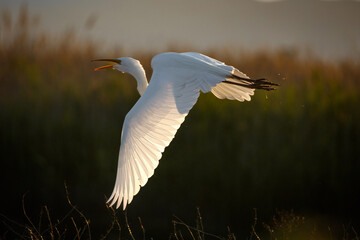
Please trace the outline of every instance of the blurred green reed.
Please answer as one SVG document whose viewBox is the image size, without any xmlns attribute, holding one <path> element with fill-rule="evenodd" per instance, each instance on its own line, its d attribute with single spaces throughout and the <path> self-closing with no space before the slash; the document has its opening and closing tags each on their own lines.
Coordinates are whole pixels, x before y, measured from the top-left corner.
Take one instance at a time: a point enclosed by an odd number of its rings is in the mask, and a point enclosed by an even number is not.
<svg viewBox="0 0 360 240">
<path fill-rule="evenodd" d="M 135 222 L 140 215 L 149 236 L 161 236 L 170 232 L 172 213 L 186 220 L 193 219 L 193 212 L 197 205 L 201 208 L 211 232 L 226 234 L 227 224 L 237 234 L 247 235 L 250 231 L 254 206 L 264 219 L 270 218 L 276 209 L 293 209 L 311 218 L 318 219 L 331 225 L 351 223 L 359 227 L 360 203 L 360 123 L 359 98 L 360 64 L 352 60 L 334 61 L 323 61 L 313 57 L 301 57 L 295 48 L 275 51 L 239 52 L 223 49 L 204 53 L 237 67 L 253 78 L 265 77 L 281 85 L 275 92 L 257 92 L 250 102 L 220 101 L 210 94 L 203 94 L 178 132 L 175 139 L 166 150 L 154 175 L 136 197 L 128 209 L 129 220 Z M 55 215 L 64 211 L 66 200 L 63 185 L 66 180 L 72 198 L 92 221 L 94 232 L 104 230 L 110 219 L 105 206 L 105 197 L 111 193 L 115 178 L 120 135 L 124 117 L 138 98 L 135 81 L 129 76 L 113 71 L 91 71 L 96 65 L 89 61 L 94 58 L 123 56 L 120 50 L 102 51 L 101 44 L 79 38 L 74 31 L 68 31 L 57 38 L 39 30 L 39 18 L 29 14 L 26 7 L 21 7 L 18 17 L 6 11 L 2 11 L 0 29 L 0 143 L 1 160 L 0 165 L 1 213 L 22 222 L 21 200 L 23 194 L 27 192 L 27 207 L 29 214 L 38 214 L 41 205 L 48 205 Z M 149 77 L 151 73 L 150 61 L 153 53 L 139 53 L 134 56 L 142 62 Z M 172 51 L 187 51 L 187 49 L 168 49 Z"/>
</svg>

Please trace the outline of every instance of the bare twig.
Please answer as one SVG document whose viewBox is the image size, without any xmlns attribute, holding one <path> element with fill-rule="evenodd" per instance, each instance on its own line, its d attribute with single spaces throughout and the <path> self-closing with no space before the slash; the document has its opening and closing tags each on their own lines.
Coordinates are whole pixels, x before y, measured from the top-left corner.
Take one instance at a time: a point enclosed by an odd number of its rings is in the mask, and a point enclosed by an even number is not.
<svg viewBox="0 0 360 240">
<path fill-rule="evenodd" d="M 61 239 L 61 236 L 64 235 L 65 237 L 66 229 L 67 228 L 64 229 L 63 234 L 60 234 L 60 233 L 57 227 L 60 223 L 59 220 L 58 222 L 54 227 L 55 230 L 58 236 L 58 239 Z"/>
<path fill-rule="evenodd" d="M 46 205 L 45 207 L 44 207 L 47 214 L 47 216 L 49 223 L 51 231 L 50 232 L 51 239 L 54 240 L 53 227 L 49 212 L 48 208 L 47 207 Z"/>
<path fill-rule="evenodd" d="M 184 240 L 184 238 L 181 231 L 179 231 L 180 239 L 183 240 Z"/>
<path fill-rule="evenodd" d="M 80 240 L 80 238 L 79 229 L 78 229 L 74 220 L 72 216 L 71 219 L 76 231 L 76 235 L 78 239 L 79 240 Z"/>
<path fill-rule="evenodd" d="M 22 198 L 22 206 L 24 215 L 32 227 L 32 229 L 28 227 L 26 227 L 30 234 L 31 235 L 35 234 L 32 232 L 35 231 L 37 235 L 36 238 L 43 239 L 43 238 L 40 233 L 31 220 L 27 214 L 25 207 L 25 199 L 26 193 L 25 193 Z"/>
<path fill-rule="evenodd" d="M 41 229 L 42 225 L 41 227 L 42 222 L 42 218 L 44 211 L 44 209 L 43 206 L 40 210 L 39 220 L 38 227 L 38 231 L 41 232 Z"/>
<path fill-rule="evenodd" d="M 198 235 L 199 239 L 205 239 L 204 234 L 204 229 L 202 219 L 200 212 L 200 210 L 198 206 L 197 208 L 197 227 L 200 228 L 201 232 L 200 233 L 199 228 L 197 232 L 198 232 Z M 202 231 L 202 235 L 200 234 Z"/>
<path fill-rule="evenodd" d="M 20 224 L 17 222 L 9 218 L 3 214 L 0 213 L 1 218 L 2 217 L 9 222 L 17 226 L 17 227 L 24 228 L 25 226 L 21 224 Z M 1 221 L 4 222 L 5 224 L 5 221 Z"/>
<path fill-rule="evenodd" d="M 254 234 L 257 240 L 261 240 L 257 233 L 256 232 L 255 228 L 257 223 L 257 210 L 258 209 L 254 208 L 254 222 L 252 226 L 251 225 L 252 230 L 252 234 Z"/>
<path fill-rule="evenodd" d="M 121 234 L 120 236 L 121 230 L 121 226 L 117 218 L 115 218 L 115 222 L 119 230 L 119 240 L 120 238 Z"/>
<path fill-rule="evenodd" d="M 84 234 L 86 230 L 86 228 L 84 227 L 81 232 L 80 235 L 80 237 L 81 239 Z"/>
<path fill-rule="evenodd" d="M 330 240 L 333 240 L 332 236 L 332 232 L 330 226 L 328 226 L 329 233 L 330 237 Z"/>
<path fill-rule="evenodd" d="M 20 238 L 23 238 L 23 236 L 22 236 L 11 227 L 6 221 L 2 220 L 2 222 L 9 230 Z M 9 218 L 2 214 L 0 214 L 3 218 L 4 218 L 9 222 L 22 228 L 25 228 L 25 226 L 18 223 L 10 219 Z"/>
<path fill-rule="evenodd" d="M 140 226 L 142 230 L 143 236 L 143 240 L 147 239 L 145 237 L 145 229 L 143 225 L 140 217 L 138 217 L 138 218 L 140 225 Z"/>
<path fill-rule="evenodd" d="M 235 233 L 232 233 L 229 226 L 227 227 L 228 233 L 228 239 L 231 240 L 236 240 L 236 238 L 234 234 Z"/>
<path fill-rule="evenodd" d="M 174 221 L 176 225 L 177 224 L 180 224 L 186 227 L 190 234 L 193 240 L 195 240 L 195 238 L 191 230 L 191 229 L 196 230 L 197 230 L 197 228 L 191 227 L 183 222 L 181 219 L 176 216 L 173 216 L 178 219 L 178 221 Z"/>
<path fill-rule="evenodd" d="M 89 239 L 91 240 L 91 236 L 90 223 L 83 213 L 79 210 L 78 209 L 76 206 L 71 203 L 68 190 L 66 183 L 64 183 L 66 193 L 66 197 L 69 204 L 83 219 L 85 222 L 86 227 L 87 227 Z"/>
<path fill-rule="evenodd" d="M 195 240 L 195 238 L 191 230 L 198 231 L 203 234 L 205 235 L 219 239 L 225 239 L 221 237 L 210 233 L 208 233 L 204 231 L 197 229 L 199 228 L 192 227 L 183 222 L 180 218 L 174 215 L 174 216 L 177 220 L 178 221 L 174 220 L 172 221 L 174 222 L 172 223 L 181 225 L 185 226 L 191 235 L 193 240 L 194 238 Z"/>
<path fill-rule="evenodd" d="M 176 240 L 179 240 L 177 234 L 176 223 L 177 222 L 173 221 L 173 229 L 174 233 L 173 233 Z M 171 235 L 170 236 L 171 238 Z"/>
<path fill-rule="evenodd" d="M 64 235 L 66 233 L 60 234 L 60 233 L 57 227 L 63 223 L 67 218 L 68 220 L 68 218 L 75 209 L 72 208 L 60 221 L 58 219 L 57 222 L 53 227 L 56 231 L 60 239 L 60 236 Z M 49 231 L 52 231 L 52 229 L 50 225 L 47 229 L 42 232 L 42 234 L 43 234 Z"/>
<path fill-rule="evenodd" d="M 357 233 L 354 228 L 353 226 L 352 228 L 353 233 L 354 231 L 355 236 L 355 240 L 359 240 L 359 237 Z"/>
<path fill-rule="evenodd" d="M 127 210 L 125 210 L 124 213 L 126 224 L 129 232 L 132 239 L 135 240 L 134 236 L 133 235 L 130 227 L 128 222 L 127 215 Z"/>
<path fill-rule="evenodd" d="M 115 224 L 115 220 L 116 216 L 115 211 L 111 208 L 107 207 L 107 209 L 111 209 L 109 211 L 111 210 L 113 218 L 113 219 L 110 226 L 107 230 L 105 234 L 99 239 L 102 240 L 106 239 L 108 235 L 109 235 L 113 228 Z"/>
</svg>

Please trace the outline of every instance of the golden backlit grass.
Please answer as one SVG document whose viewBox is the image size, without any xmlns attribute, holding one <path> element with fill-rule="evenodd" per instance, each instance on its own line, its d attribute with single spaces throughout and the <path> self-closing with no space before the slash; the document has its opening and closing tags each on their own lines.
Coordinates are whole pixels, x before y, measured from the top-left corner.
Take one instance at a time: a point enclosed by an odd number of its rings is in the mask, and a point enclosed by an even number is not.
<svg viewBox="0 0 360 240">
<path fill-rule="evenodd" d="M 265 77 L 281 85 L 275 92 L 257 92 L 251 102 L 220 101 L 210 94 L 203 94 L 166 151 L 155 174 L 129 207 L 129 217 L 141 216 L 148 235 L 168 234 L 173 226 L 168 217 L 174 214 L 186 219 L 193 215 L 193 209 L 198 205 L 207 216 L 208 233 L 224 236 L 228 233 L 216 234 L 228 225 L 235 234 L 247 235 L 251 230 L 254 206 L 269 220 L 276 209 L 294 209 L 306 216 L 310 223 L 304 223 L 290 212 L 289 216 L 297 221 L 289 227 L 300 225 L 309 230 L 318 225 L 320 219 L 328 225 L 351 222 L 356 227 L 359 222 L 360 142 L 360 114 L 359 110 L 360 64 L 352 60 L 326 61 L 304 56 L 295 49 L 251 52 L 230 50 L 225 48 L 204 53 L 234 66 L 254 78 Z M 89 61 L 94 58 L 124 56 L 120 50 L 103 50 L 100 43 L 79 39 L 74 30 L 55 37 L 39 30 L 39 18 L 31 16 L 24 6 L 16 16 L 8 12 L 2 12 L 0 27 L 0 139 L 1 165 L 0 188 L 2 192 L 1 213 L 11 218 L 22 219 L 23 214 L 19 210 L 21 196 L 28 191 L 33 200 L 29 207 L 29 215 L 38 215 L 37 207 L 46 204 L 59 216 L 64 207 L 63 181 L 67 181 L 72 190 L 72 195 L 96 224 L 93 228 L 96 235 L 108 226 L 109 220 L 103 197 L 110 193 L 115 175 L 122 122 L 126 114 L 139 97 L 132 77 L 113 71 L 92 72 L 96 65 Z M 278 227 L 279 219 L 274 223 L 264 220 L 267 224 L 259 234 L 260 239 L 310 239 L 305 237 L 286 237 Z M 357 239 L 356 231 L 349 228 L 344 231 L 331 231 L 331 239 Z M 133 56 L 143 63 L 148 76 L 152 76 L 150 64 L 153 53 L 138 53 Z M 186 51 L 190 49 L 169 48 L 170 51 Z M 342 232 L 348 232 L 349 236 L 343 237 Z"/>
</svg>

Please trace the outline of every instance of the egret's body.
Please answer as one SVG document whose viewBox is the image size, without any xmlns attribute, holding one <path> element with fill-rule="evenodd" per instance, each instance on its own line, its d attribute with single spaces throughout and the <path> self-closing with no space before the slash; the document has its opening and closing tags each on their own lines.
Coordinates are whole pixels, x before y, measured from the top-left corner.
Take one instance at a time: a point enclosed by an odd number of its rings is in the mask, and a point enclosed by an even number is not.
<svg viewBox="0 0 360 240">
<path fill-rule="evenodd" d="M 170 143 L 174 137 L 176 132 L 197 100 L 201 91 L 205 93 L 211 91 L 217 98 L 244 101 L 250 101 L 250 96 L 254 95 L 254 89 L 272 90 L 271 86 L 276 85 L 264 79 L 252 80 L 235 68 L 199 53 L 165 53 L 155 56 L 152 60 L 153 73 L 149 85 L 146 79 L 145 72 L 139 61 L 131 58 L 101 59 L 97 61 L 111 61 L 117 63 L 94 69 L 111 68 L 132 74 L 137 82 L 137 88 L 141 97 L 126 116 L 123 126 L 116 181 L 113 192 L 109 199 L 110 205 L 116 204 L 117 209 L 123 201 L 123 209 L 129 204 L 140 189 L 140 186 L 144 186 L 153 173 L 158 164 L 164 150 Z"/>
</svg>

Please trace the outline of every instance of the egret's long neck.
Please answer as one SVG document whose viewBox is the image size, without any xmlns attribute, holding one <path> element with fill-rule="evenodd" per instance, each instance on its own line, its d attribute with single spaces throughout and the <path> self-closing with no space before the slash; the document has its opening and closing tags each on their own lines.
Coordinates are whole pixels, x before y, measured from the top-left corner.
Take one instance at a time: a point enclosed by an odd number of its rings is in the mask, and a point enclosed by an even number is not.
<svg viewBox="0 0 360 240">
<path fill-rule="evenodd" d="M 144 69 L 140 63 L 137 64 L 128 72 L 136 79 L 137 83 L 137 89 L 140 95 L 142 95 L 147 87 L 148 86 L 148 82 L 146 76 L 145 70 Z"/>
</svg>

